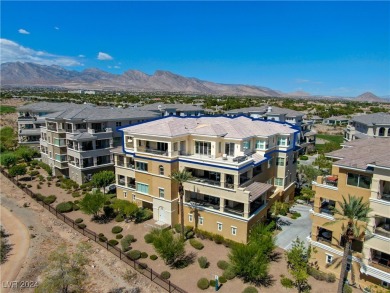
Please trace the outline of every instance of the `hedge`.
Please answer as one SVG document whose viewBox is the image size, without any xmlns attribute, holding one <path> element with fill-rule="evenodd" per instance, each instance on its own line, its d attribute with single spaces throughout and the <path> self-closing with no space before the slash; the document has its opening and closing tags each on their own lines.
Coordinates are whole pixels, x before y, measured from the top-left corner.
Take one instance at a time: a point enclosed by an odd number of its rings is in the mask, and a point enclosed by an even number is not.
<svg viewBox="0 0 390 293">
<path fill-rule="evenodd" d="M 85 229 L 86 228 L 86 224 L 82 223 L 78 224 L 78 227 L 82 229 Z"/>
<path fill-rule="evenodd" d="M 229 265 L 227 269 L 223 272 L 222 276 L 226 278 L 228 280 L 230 280 L 236 277 L 236 273 L 234 271 L 233 267 Z"/>
<path fill-rule="evenodd" d="M 141 254 L 141 258 L 145 258 L 144 259 L 148 257 L 148 254 L 146 252 L 142 252 Z"/>
<path fill-rule="evenodd" d="M 294 284 L 292 280 L 286 277 L 282 277 L 280 281 L 283 287 L 288 288 L 293 288 L 294 286 Z"/>
<path fill-rule="evenodd" d="M 229 267 L 229 263 L 228 262 L 224 260 L 221 260 L 217 262 L 218 269 L 219 268 L 223 270 L 225 270 Z"/>
<path fill-rule="evenodd" d="M 123 231 L 123 228 L 119 226 L 114 226 L 112 229 L 112 233 L 117 234 Z"/>
<path fill-rule="evenodd" d="M 202 256 L 198 258 L 198 261 L 200 268 L 204 269 L 208 267 L 209 265 L 209 263 L 206 257 Z"/>
<path fill-rule="evenodd" d="M 118 239 L 122 239 L 123 237 L 123 235 L 121 234 L 117 234 L 115 238 Z"/>
<path fill-rule="evenodd" d="M 334 283 L 336 280 L 336 276 L 332 273 L 325 273 L 318 270 L 312 267 L 308 267 L 308 274 L 310 275 L 317 280 L 324 281 L 331 283 Z"/>
<path fill-rule="evenodd" d="M 189 241 L 192 247 L 193 247 L 198 250 L 200 250 L 204 248 L 204 245 L 199 241 L 195 239 L 190 239 Z"/>
<path fill-rule="evenodd" d="M 116 246 L 118 243 L 119 242 L 115 239 L 112 239 L 108 241 L 108 244 L 112 246 Z"/>
<path fill-rule="evenodd" d="M 138 260 L 141 256 L 141 252 L 138 250 L 132 250 L 126 254 L 128 255 L 130 259 L 134 260 Z"/>
<path fill-rule="evenodd" d="M 222 284 L 227 282 L 227 279 L 225 277 L 221 276 L 219 276 L 219 279 L 218 277 L 220 283 Z"/>
<path fill-rule="evenodd" d="M 55 195 L 51 195 L 43 198 L 43 202 L 47 204 L 51 204 L 55 202 L 57 198 Z"/>
<path fill-rule="evenodd" d="M 106 242 L 108 240 L 107 237 L 103 236 L 99 236 L 99 241 L 102 242 Z"/>
<path fill-rule="evenodd" d="M 158 256 L 153 254 L 152 256 L 151 254 L 149 258 L 152 260 L 157 260 L 158 258 Z"/>
<path fill-rule="evenodd" d="M 67 213 L 73 211 L 73 203 L 69 202 L 62 202 L 64 203 L 60 203 L 56 206 L 56 210 L 61 213 Z"/>
<path fill-rule="evenodd" d="M 128 248 L 132 242 L 135 242 L 135 239 L 133 235 L 129 234 L 130 235 L 126 235 L 123 239 L 122 237 L 121 242 L 122 250 L 124 250 Z"/>
<path fill-rule="evenodd" d="M 202 278 L 198 280 L 197 285 L 199 289 L 204 290 L 208 288 L 209 288 L 209 280 L 205 278 Z"/>
<path fill-rule="evenodd" d="M 170 278 L 171 275 L 170 272 L 166 271 L 164 271 L 160 274 L 161 278 L 162 278 L 166 280 Z"/>
<path fill-rule="evenodd" d="M 301 160 L 308 160 L 308 156 L 302 155 L 298 158 Z"/>
<path fill-rule="evenodd" d="M 153 235 L 149 234 L 146 234 L 144 237 L 145 242 L 149 244 L 153 242 L 154 238 Z"/>
<path fill-rule="evenodd" d="M 245 288 L 242 293 L 258 293 L 258 291 L 255 287 L 251 286 L 250 286 L 246 288 Z"/>
</svg>

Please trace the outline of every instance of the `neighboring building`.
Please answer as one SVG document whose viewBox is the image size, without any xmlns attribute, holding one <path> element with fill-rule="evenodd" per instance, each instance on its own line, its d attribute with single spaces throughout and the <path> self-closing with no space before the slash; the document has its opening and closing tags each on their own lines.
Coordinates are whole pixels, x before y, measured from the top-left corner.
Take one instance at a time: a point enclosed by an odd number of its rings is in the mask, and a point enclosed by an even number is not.
<svg viewBox="0 0 390 293">
<path fill-rule="evenodd" d="M 77 108 L 81 106 L 80 104 L 66 103 L 58 103 L 40 102 L 38 103 L 33 103 L 21 106 L 17 108 L 18 113 L 18 141 L 20 145 L 27 145 L 31 147 L 39 148 L 41 133 L 40 127 L 45 125 L 45 120 L 44 116 L 51 113 L 68 109 L 73 109 Z"/>
<path fill-rule="evenodd" d="M 304 121 L 303 119 L 304 113 L 297 111 L 288 109 L 265 105 L 260 107 L 253 107 L 230 110 L 225 112 L 226 115 L 232 117 L 242 115 L 254 118 L 260 118 L 265 120 L 269 120 L 290 123 L 298 127 L 300 131 L 299 143 L 301 148 L 301 152 L 306 152 L 313 151 L 315 147 L 316 136 L 316 132 L 311 130 L 313 125 L 313 120 L 308 120 Z"/>
<path fill-rule="evenodd" d="M 390 113 L 376 113 L 374 114 L 362 115 L 354 116 L 349 122 L 347 128 L 344 129 L 344 141 L 351 141 L 357 139 L 372 137 L 390 137 Z"/>
<path fill-rule="evenodd" d="M 105 107 L 99 107 L 88 104 L 82 104 L 75 107 L 67 103 L 68 109 L 44 115 L 45 125 L 41 130 L 40 148 L 42 161 L 50 165 L 53 169 L 53 174 L 66 176 L 80 184 L 89 180 L 94 173 L 104 170 L 114 170 L 114 165 L 110 151 L 116 145 L 120 144 L 121 133 L 116 130 L 117 127 L 137 123 L 154 118 L 158 116 L 151 112 L 132 109 L 124 109 Z"/>
<path fill-rule="evenodd" d="M 323 124 L 327 125 L 336 126 L 346 125 L 348 123 L 349 119 L 348 117 L 344 116 L 331 116 L 333 117 L 325 118 L 323 120 Z"/>
<path fill-rule="evenodd" d="M 339 276 L 341 265 L 339 265 L 343 254 L 343 240 L 341 236 L 343 227 L 341 223 L 325 224 L 334 221 L 331 207 L 339 208 L 338 202 L 342 201 L 342 195 L 347 199 L 348 195 L 362 197 L 364 202 L 369 202 L 372 211 L 369 215 L 368 232 L 359 239 L 355 239 L 352 245 L 353 255 L 348 266 L 349 270 L 348 279 L 350 284 L 356 283 L 362 289 L 374 284 L 389 288 L 390 280 L 390 167 L 389 150 L 390 144 L 388 139 L 378 138 L 372 138 L 345 143 L 344 148 L 327 154 L 328 157 L 334 160 L 331 176 L 319 176 L 313 184 L 313 189 L 316 193 L 312 213 L 312 230 L 310 242 L 317 252 L 312 254 L 312 260 L 317 262 L 321 270 L 334 273 Z"/>
<path fill-rule="evenodd" d="M 204 115 L 204 110 L 200 107 L 195 105 L 189 104 L 173 104 L 153 103 L 155 104 L 150 104 L 139 107 L 137 108 L 141 110 L 151 111 L 157 113 L 161 116 L 199 116 Z"/>
<path fill-rule="evenodd" d="M 172 226 L 179 222 L 178 195 L 178 185 L 169 177 L 174 171 L 185 169 L 193 174 L 194 179 L 184 184 L 185 225 L 190 225 L 214 233 L 220 234 L 226 238 L 246 243 L 250 227 L 257 222 L 264 220 L 271 205 L 276 200 L 289 201 L 293 200 L 296 177 L 298 130 L 287 124 L 244 117 L 165 117 L 157 120 L 123 128 L 123 147 L 114 150 L 117 191 L 117 197 L 135 202 L 140 206 L 152 209 L 155 220 Z"/>
</svg>

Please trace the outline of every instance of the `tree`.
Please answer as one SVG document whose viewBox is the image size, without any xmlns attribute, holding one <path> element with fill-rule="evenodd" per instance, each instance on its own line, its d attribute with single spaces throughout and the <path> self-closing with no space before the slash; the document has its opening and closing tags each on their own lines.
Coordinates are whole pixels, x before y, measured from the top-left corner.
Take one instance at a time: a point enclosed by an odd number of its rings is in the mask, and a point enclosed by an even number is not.
<svg viewBox="0 0 390 293">
<path fill-rule="evenodd" d="M 15 155 L 20 158 L 24 160 L 24 162 L 28 163 L 28 162 L 32 161 L 33 158 L 37 156 L 38 156 L 39 153 L 35 150 L 29 147 L 20 147 L 15 151 Z"/>
<path fill-rule="evenodd" d="M 329 171 L 332 167 L 332 163 L 331 160 L 327 159 L 324 154 L 320 154 L 313 163 L 313 165 L 317 166 L 321 169 L 329 169 Z"/>
<path fill-rule="evenodd" d="M 184 240 L 185 235 L 184 234 L 184 203 L 183 205 L 184 190 L 183 183 L 184 183 L 192 179 L 192 173 L 185 170 L 181 171 L 177 171 L 173 172 L 170 176 L 170 178 L 179 184 L 180 207 L 181 225 L 181 235 Z"/>
<path fill-rule="evenodd" d="M 0 163 L 8 169 L 16 164 L 18 160 L 16 155 L 12 153 L 8 153 L 6 154 L 1 154 L 0 159 Z"/>
<path fill-rule="evenodd" d="M 75 252 L 70 255 L 67 251 L 67 246 L 64 244 L 60 246 L 53 252 L 49 256 L 49 262 L 44 273 L 44 279 L 35 292 L 60 292 L 64 293 L 71 292 L 79 292 L 83 290 L 83 285 L 88 275 L 85 267 L 89 262 L 88 254 L 90 253 L 91 245 L 84 242 L 78 245 Z"/>
<path fill-rule="evenodd" d="M 301 195 L 303 199 L 307 200 L 309 202 L 313 197 L 314 199 L 315 193 L 315 191 L 310 188 L 306 187 L 303 187 L 300 192 L 300 196 Z"/>
<path fill-rule="evenodd" d="M 112 206 L 113 208 L 116 212 L 126 216 L 126 217 L 130 217 L 135 216 L 138 210 L 138 206 L 135 204 L 126 200 L 116 199 L 115 200 Z"/>
<path fill-rule="evenodd" d="M 106 196 L 102 193 L 99 191 L 96 192 L 87 194 L 80 200 L 79 204 L 80 210 L 89 215 L 93 215 L 93 219 L 94 218 L 98 217 L 99 212 L 101 212 L 103 208 L 104 204 L 106 200 Z"/>
<path fill-rule="evenodd" d="M 168 265 L 173 265 L 179 260 L 183 258 L 185 254 L 185 243 L 183 237 L 175 237 L 170 230 L 165 230 L 153 229 L 150 234 L 152 235 L 153 239 L 153 245 L 156 251 L 159 255 L 164 261 Z"/>
<path fill-rule="evenodd" d="M 0 143 L 5 150 L 12 150 L 16 147 L 17 143 L 17 139 L 16 134 L 13 128 L 8 126 L 1 128 L 0 133 Z"/>
<path fill-rule="evenodd" d="M 350 256 L 352 243 L 355 238 L 361 239 L 364 235 L 366 230 L 366 226 L 369 219 L 368 215 L 372 210 L 369 206 L 369 202 L 363 202 L 363 198 L 348 195 L 348 202 L 343 195 L 343 201 L 337 201 L 339 208 L 333 208 L 335 221 L 325 223 L 325 225 L 329 225 L 337 223 L 342 223 L 342 239 L 345 244 L 341 266 L 340 278 L 338 286 L 338 293 L 342 293 L 343 289 L 348 273 L 346 269 L 347 268 L 348 258 Z"/>
<path fill-rule="evenodd" d="M 320 170 L 310 165 L 300 165 L 299 168 L 299 172 L 302 173 L 307 180 L 309 185 L 311 186 L 311 183 L 312 181 L 316 181 L 318 175 L 319 176 L 322 174 Z"/>
<path fill-rule="evenodd" d="M 102 171 L 93 175 L 91 181 L 93 185 L 94 186 L 98 188 L 103 188 L 103 194 L 105 194 L 105 187 L 115 181 L 115 175 L 113 171 Z"/>
<path fill-rule="evenodd" d="M 25 175 L 27 172 L 26 166 L 24 165 L 14 165 L 16 166 L 12 166 L 9 170 L 9 174 L 13 177 L 17 176 L 17 180 L 18 180 L 18 176 Z"/>
<path fill-rule="evenodd" d="M 310 259 L 311 247 L 306 248 L 304 242 L 298 238 L 293 241 L 291 249 L 285 252 L 287 263 L 287 267 L 289 272 L 293 278 L 292 282 L 293 286 L 297 288 L 298 292 L 304 292 L 310 290 L 310 286 L 308 283 L 308 262 Z"/>
</svg>

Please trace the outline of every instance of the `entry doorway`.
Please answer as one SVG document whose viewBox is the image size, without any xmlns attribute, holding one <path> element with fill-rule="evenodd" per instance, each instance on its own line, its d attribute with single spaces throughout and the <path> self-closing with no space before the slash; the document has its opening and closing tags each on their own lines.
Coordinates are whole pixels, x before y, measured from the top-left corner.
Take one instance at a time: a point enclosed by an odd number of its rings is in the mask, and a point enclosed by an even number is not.
<svg viewBox="0 0 390 293">
<path fill-rule="evenodd" d="M 165 223 L 165 211 L 163 207 L 161 205 L 158 209 L 158 221 L 161 222 Z"/>
</svg>

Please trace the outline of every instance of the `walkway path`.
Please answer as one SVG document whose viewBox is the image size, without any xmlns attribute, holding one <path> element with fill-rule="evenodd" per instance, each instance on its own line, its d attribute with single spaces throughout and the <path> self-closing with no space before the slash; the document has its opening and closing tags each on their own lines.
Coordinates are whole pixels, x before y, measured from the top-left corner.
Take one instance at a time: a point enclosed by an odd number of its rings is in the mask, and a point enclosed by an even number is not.
<svg viewBox="0 0 390 293">
<path fill-rule="evenodd" d="M 4 207 L 0 205 L 1 211 L 1 223 L 6 232 L 11 235 L 8 238 L 8 243 L 12 246 L 12 250 L 9 252 L 7 261 L 1 265 L 1 284 L 11 284 L 6 281 L 11 282 L 17 280 L 17 277 L 24 263 L 27 254 L 29 249 L 30 241 L 30 233 L 26 227 L 14 214 Z M 9 292 L 10 289 L 6 288 L 2 288 L 1 292 Z"/>
<path fill-rule="evenodd" d="M 284 216 L 280 216 L 280 220 L 279 220 L 282 224 L 282 232 L 279 233 L 276 238 L 276 245 L 281 248 L 285 250 L 290 248 L 293 241 L 298 237 L 306 243 L 306 238 L 310 235 L 312 224 L 310 217 L 310 212 L 311 206 L 296 204 L 291 209 L 291 210 L 299 212 L 302 216 L 295 220 Z"/>
</svg>

